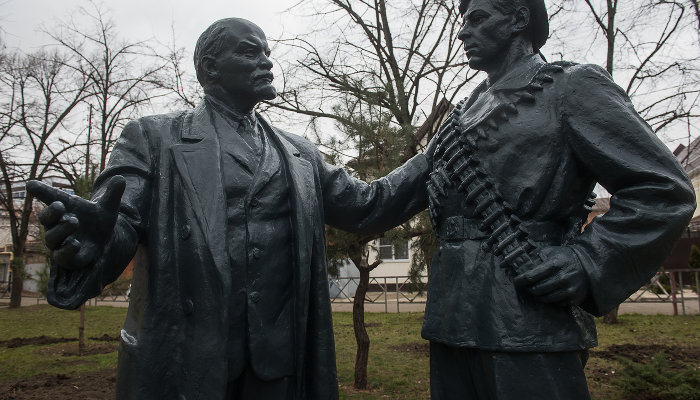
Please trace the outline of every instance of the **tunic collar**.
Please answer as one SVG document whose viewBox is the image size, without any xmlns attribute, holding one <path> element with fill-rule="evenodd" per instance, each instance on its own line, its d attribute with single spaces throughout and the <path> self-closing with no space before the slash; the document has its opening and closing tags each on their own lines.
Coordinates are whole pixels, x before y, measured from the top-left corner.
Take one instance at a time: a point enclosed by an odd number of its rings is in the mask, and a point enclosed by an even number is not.
<svg viewBox="0 0 700 400">
<path fill-rule="evenodd" d="M 520 89 L 526 86 L 530 83 L 537 73 L 545 63 L 538 54 L 533 54 L 522 59 L 518 62 L 502 77 L 493 84 L 489 89 L 498 91 L 503 90 L 511 90 Z"/>
</svg>

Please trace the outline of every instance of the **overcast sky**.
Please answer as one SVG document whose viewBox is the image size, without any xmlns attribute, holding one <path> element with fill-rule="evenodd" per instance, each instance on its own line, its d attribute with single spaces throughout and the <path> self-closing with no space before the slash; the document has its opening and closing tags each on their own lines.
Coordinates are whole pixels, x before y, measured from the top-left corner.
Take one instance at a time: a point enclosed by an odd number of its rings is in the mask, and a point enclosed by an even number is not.
<svg viewBox="0 0 700 400">
<path fill-rule="evenodd" d="M 164 44 L 172 42 L 171 26 L 175 31 L 175 44 L 186 49 L 191 56 L 199 34 L 214 21 L 227 17 L 239 17 L 251 20 L 262 28 L 269 38 L 290 37 L 309 30 L 309 19 L 304 18 L 296 11 L 288 10 L 301 0 L 262 0 L 254 1 L 232 0 L 204 0 L 196 1 L 174 0 L 95 0 L 113 21 L 121 37 L 130 41 L 155 39 Z M 89 0 L 0 0 L 0 34 L 8 48 L 20 48 L 27 53 L 51 41 L 41 30 L 42 25 L 50 30 L 57 20 L 69 20 L 79 7 L 93 8 Z M 568 49 L 564 50 L 568 59 L 599 64 L 605 64 L 605 47 L 598 41 L 598 46 L 580 46 L 584 51 L 575 52 Z M 661 138 L 673 149 L 685 135 L 681 126 L 670 135 L 665 131 Z M 569 30 L 566 43 L 590 43 L 592 39 L 587 29 L 573 30 L 580 35 L 575 38 Z M 551 44 L 542 50 L 549 56 L 549 52 L 560 50 Z M 695 35 L 686 38 L 696 51 Z M 276 51 L 271 58 L 280 57 L 286 56 Z M 624 72 L 619 70 L 615 73 L 618 81 Z M 185 67 L 192 68 L 189 62 Z M 551 59 L 558 59 L 555 54 Z M 681 43 L 673 43 L 677 47 Z"/>
<path fill-rule="evenodd" d="M 251 20 L 257 24 L 271 37 L 277 37 L 292 32 L 299 27 L 301 21 L 285 11 L 299 0 L 264 0 L 254 1 L 232 0 L 204 0 L 196 1 L 174 0 L 120 0 L 102 2 L 109 11 L 120 33 L 129 39 L 140 40 L 155 38 L 163 42 L 169 41 L 171 36 L 171 23 L 175 28 L 177 44 L 192 50 L 196 39 L 203 30 L 214 21 L 227 17 L 239 17 Z M 3 31 L 3 37 L 8 47 L 22 47 L 25 51 L 47 42 L 46 37 L 40 31 L 40 27 L 43 23 L 50 28 L 52 22 L 59 18 L 64 20 L 70 18 L 70 13 L 80 6 L 91 7 L 88 0 L 0 0 L 0 26 Z"/>
<path fill-rule="evenodd" d="M 219 19 L 229 17 L 245 18 L 259 25 L 270 39 L 292 36 L 302 31 L 305 20 L 298 12 L 288 11 L 300 0 L 264 0 L 254 1 L 232 0 L 204 0 L 196 1 L 174 0 L 130 0 L 108 1 L 95 0 L 95 4 L 100 5 L 106 17 L 112 20 L 120 38 L 133 42 L 154 39 L 165 45 L 173 41 L 173 27 L 176 46 L 185 48 L 188 54 L 184 66 L 193 74 L 194 67 L 190 61 L 197 38 L 210 24 Z M 0 0 L 0 34 L 5 45 L 9 48 L 18 48 L 25 52 L 31 52 L 52 41 L 41 29 L 51 30 L 59 21 L 68 21 L 82 6 L 94 15 L 94 7 L 89 0 Z M 290 115 L 277 125 L 303 135 L 308 128 L 303 119 Z M 273 53 L 274 73 L 280 77 L 279 65 Z M 153 112 L 164 112 L 156 104 Z M 75 21 L 81 26 L 81 20 L 79 15 Z"/>
</svg>

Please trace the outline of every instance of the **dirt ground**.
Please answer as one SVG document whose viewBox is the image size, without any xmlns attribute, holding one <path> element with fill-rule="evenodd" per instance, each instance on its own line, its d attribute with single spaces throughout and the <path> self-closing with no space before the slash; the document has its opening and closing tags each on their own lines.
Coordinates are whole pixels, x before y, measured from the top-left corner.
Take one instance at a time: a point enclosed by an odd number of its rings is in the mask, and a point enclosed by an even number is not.
<svg viewBox="0 0 700 400">
<path fill-rule="evenodd" d="M 116 370 L 99 370 L 76 375 L 55 374 L 51 375 L 43 374 L 6 384 L 0 384 L 0 399 L 5 400 L 96 400 L 115 399 Z"/>
<path fill-rule="evenodd" d="M 115 399 L 116 370 L 98 370 L 79 374 L 42 374 L 12 382 L 0 383 L 0 400 L 96 400 Z M 30 338 L 14 338 L 0 342 L 0 347 L 14 348 L 29 345 L 44 345 L 60 343 L 64 345 L 37 349 L 41 354 L 46 355 L 77 356 L 78 350 L 75 338 L 38 336 Z M 99 343 L 87 343 L 82 355 L 101 354 L 115 352 L 118 348 L 118 337 L 111 337 L 106 335 L 101 337 L 88 338 Z"/>
<path fill-rule="evenodd" d="M 45 374 L 0 384 L 0 400 L 103 400 L 115 398 L 116 370 L 98 370 L 79 374 Z M 686 362 L 695 362 L 700 359 L 700 347 L 679 347 L 675 346 L 622 344 L 611 346 L 604 350 L 592 350 L 589 355 L 593 358 L 615 359 L 621 356 L 639 363 L 648 363 L 655 354 L 665 352 L 670 368 L 679 368 Z M 76 347 L 74 339 L 41 336 L 33 338 L 15 338 L 0 342 L 1 347 L 15 347 L 33 344 L 44 344 L 65 343 L 65 345 L 38 350 L 48 354 L 75 355 Z M 87 354 L 116 352 L 118 338 L 105 336 L 98 338 L 89 338 L 101 342 L 89 344 L 85 352 Z M 429 346 L 427 342 L 416 342 L 394 347 L 393 350 L 398 352 L 413 353 L 428 357 L 429 353 Z M 589 370 L 589 377 L 596 381 L 607 381 L 612 378 L 607 371 L 599 371 Z"/>
</svg>

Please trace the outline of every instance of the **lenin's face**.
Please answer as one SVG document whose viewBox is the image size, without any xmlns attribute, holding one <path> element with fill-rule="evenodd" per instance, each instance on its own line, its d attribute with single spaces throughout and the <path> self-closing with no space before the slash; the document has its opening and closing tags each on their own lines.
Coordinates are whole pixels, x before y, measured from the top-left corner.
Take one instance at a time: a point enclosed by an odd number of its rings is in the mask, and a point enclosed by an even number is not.
<svg viewBox="0 0 700 400">
<path fill-rule="evenodd" d="M 469 65 L 472 69 L 488 71 L 490 67 L 498 64 L 504 57 L 514 34 L 513 27 L 513 17 L 503 13 L 494 7 L 495 0 L 472 0 L 463 16 L 463 26 L 458 36 L 463 43 Z"/>
<path fill-rule="evenodd" d="M 227 28 L 227 36 L 228 42 L 223 51 L 216 57 L 215 66 L 217 73 L 217 83 L 232 96 L 239 98 L 246 103 L 256 104 L 260 101 L 274 99 L 277 93 L 272 84 L 274 78 L 271 71 L 273 64 L 269 58 L 270 50 L 264 32 L 257 26 L 247 21 L 242 20 L 231 24 Z"/>
</svg>

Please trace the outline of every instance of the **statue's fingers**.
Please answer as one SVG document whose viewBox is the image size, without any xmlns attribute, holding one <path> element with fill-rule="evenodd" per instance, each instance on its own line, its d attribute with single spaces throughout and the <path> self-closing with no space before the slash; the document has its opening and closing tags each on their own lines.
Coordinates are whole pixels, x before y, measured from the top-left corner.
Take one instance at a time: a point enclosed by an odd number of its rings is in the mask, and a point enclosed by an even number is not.
<svg viewBox="0 0 700 400">
<path fill-rule="evenodd" d="M 558 263 L 554 260 L 547 260 L 531 269 L 515 277 L 513 282 L 518 286 L 531 286 L 555 274 L 558 270 Z"/>
<path fill-rule="evenodd" d="M 105 191 L 98 201 L 102 208 L 112 213 L 116 213 L 119 209 L 121 198 L 124 192 L 126 185 L 125 179 L 120 175 L 112 176 L 107 183 Z"/>
<path fill-rule="evenodd" d="M 564 288 L 551 292 L 543 296 L 538 297 L 542 302 L 549 303 L 555 303 L 563 305 L 570 305 L 573 295 L 572 291 L 568 288 Z"/>
<path fill-rule="evenodd" d="M 26 189 L 31 195 L 48 205 L 56 201 L 60 201 L 67 205 L 71 195 L 59 189 L 34 180 L 29 180 L 26 185 Z"/>
<path fill-rule="evenodd" d="M 47 247 L 53 250 L 58 249 L 70 235 L 76 232 L 79 226 L 79 220 L 74 216 L 65 214 L 61 221 L 46 231 L 45 238 Z"/>
<path fill-rule="evenodd" d="M 50 229 L 52 227 L 63 217 L 66 211 L 65 205 L 59 201 L 55 201 L 50 204 L 38 213 L 38 218 L 41 224 Z"/>
<path fill-rule="evenodd" d="M 557 290 L 564 288 L 566 285 L 566 281 L 562 280 L 558 275 L 556 275 L 547 278 L 533 285 L 528 289 L 533 295 L 540 296 L 544 296 Z"/>
<path fill-rule="evenodd" d="M 52 252 L 52 256 L 56 264 L 61 267 L 66 269 L 73 270 L 80 268 L 74 264 L 74 260 L 75 256 L 80 249 L 80 242 L 74 238 L 70 238 L 65 240 L 60 248 Z"/>
</svg>

